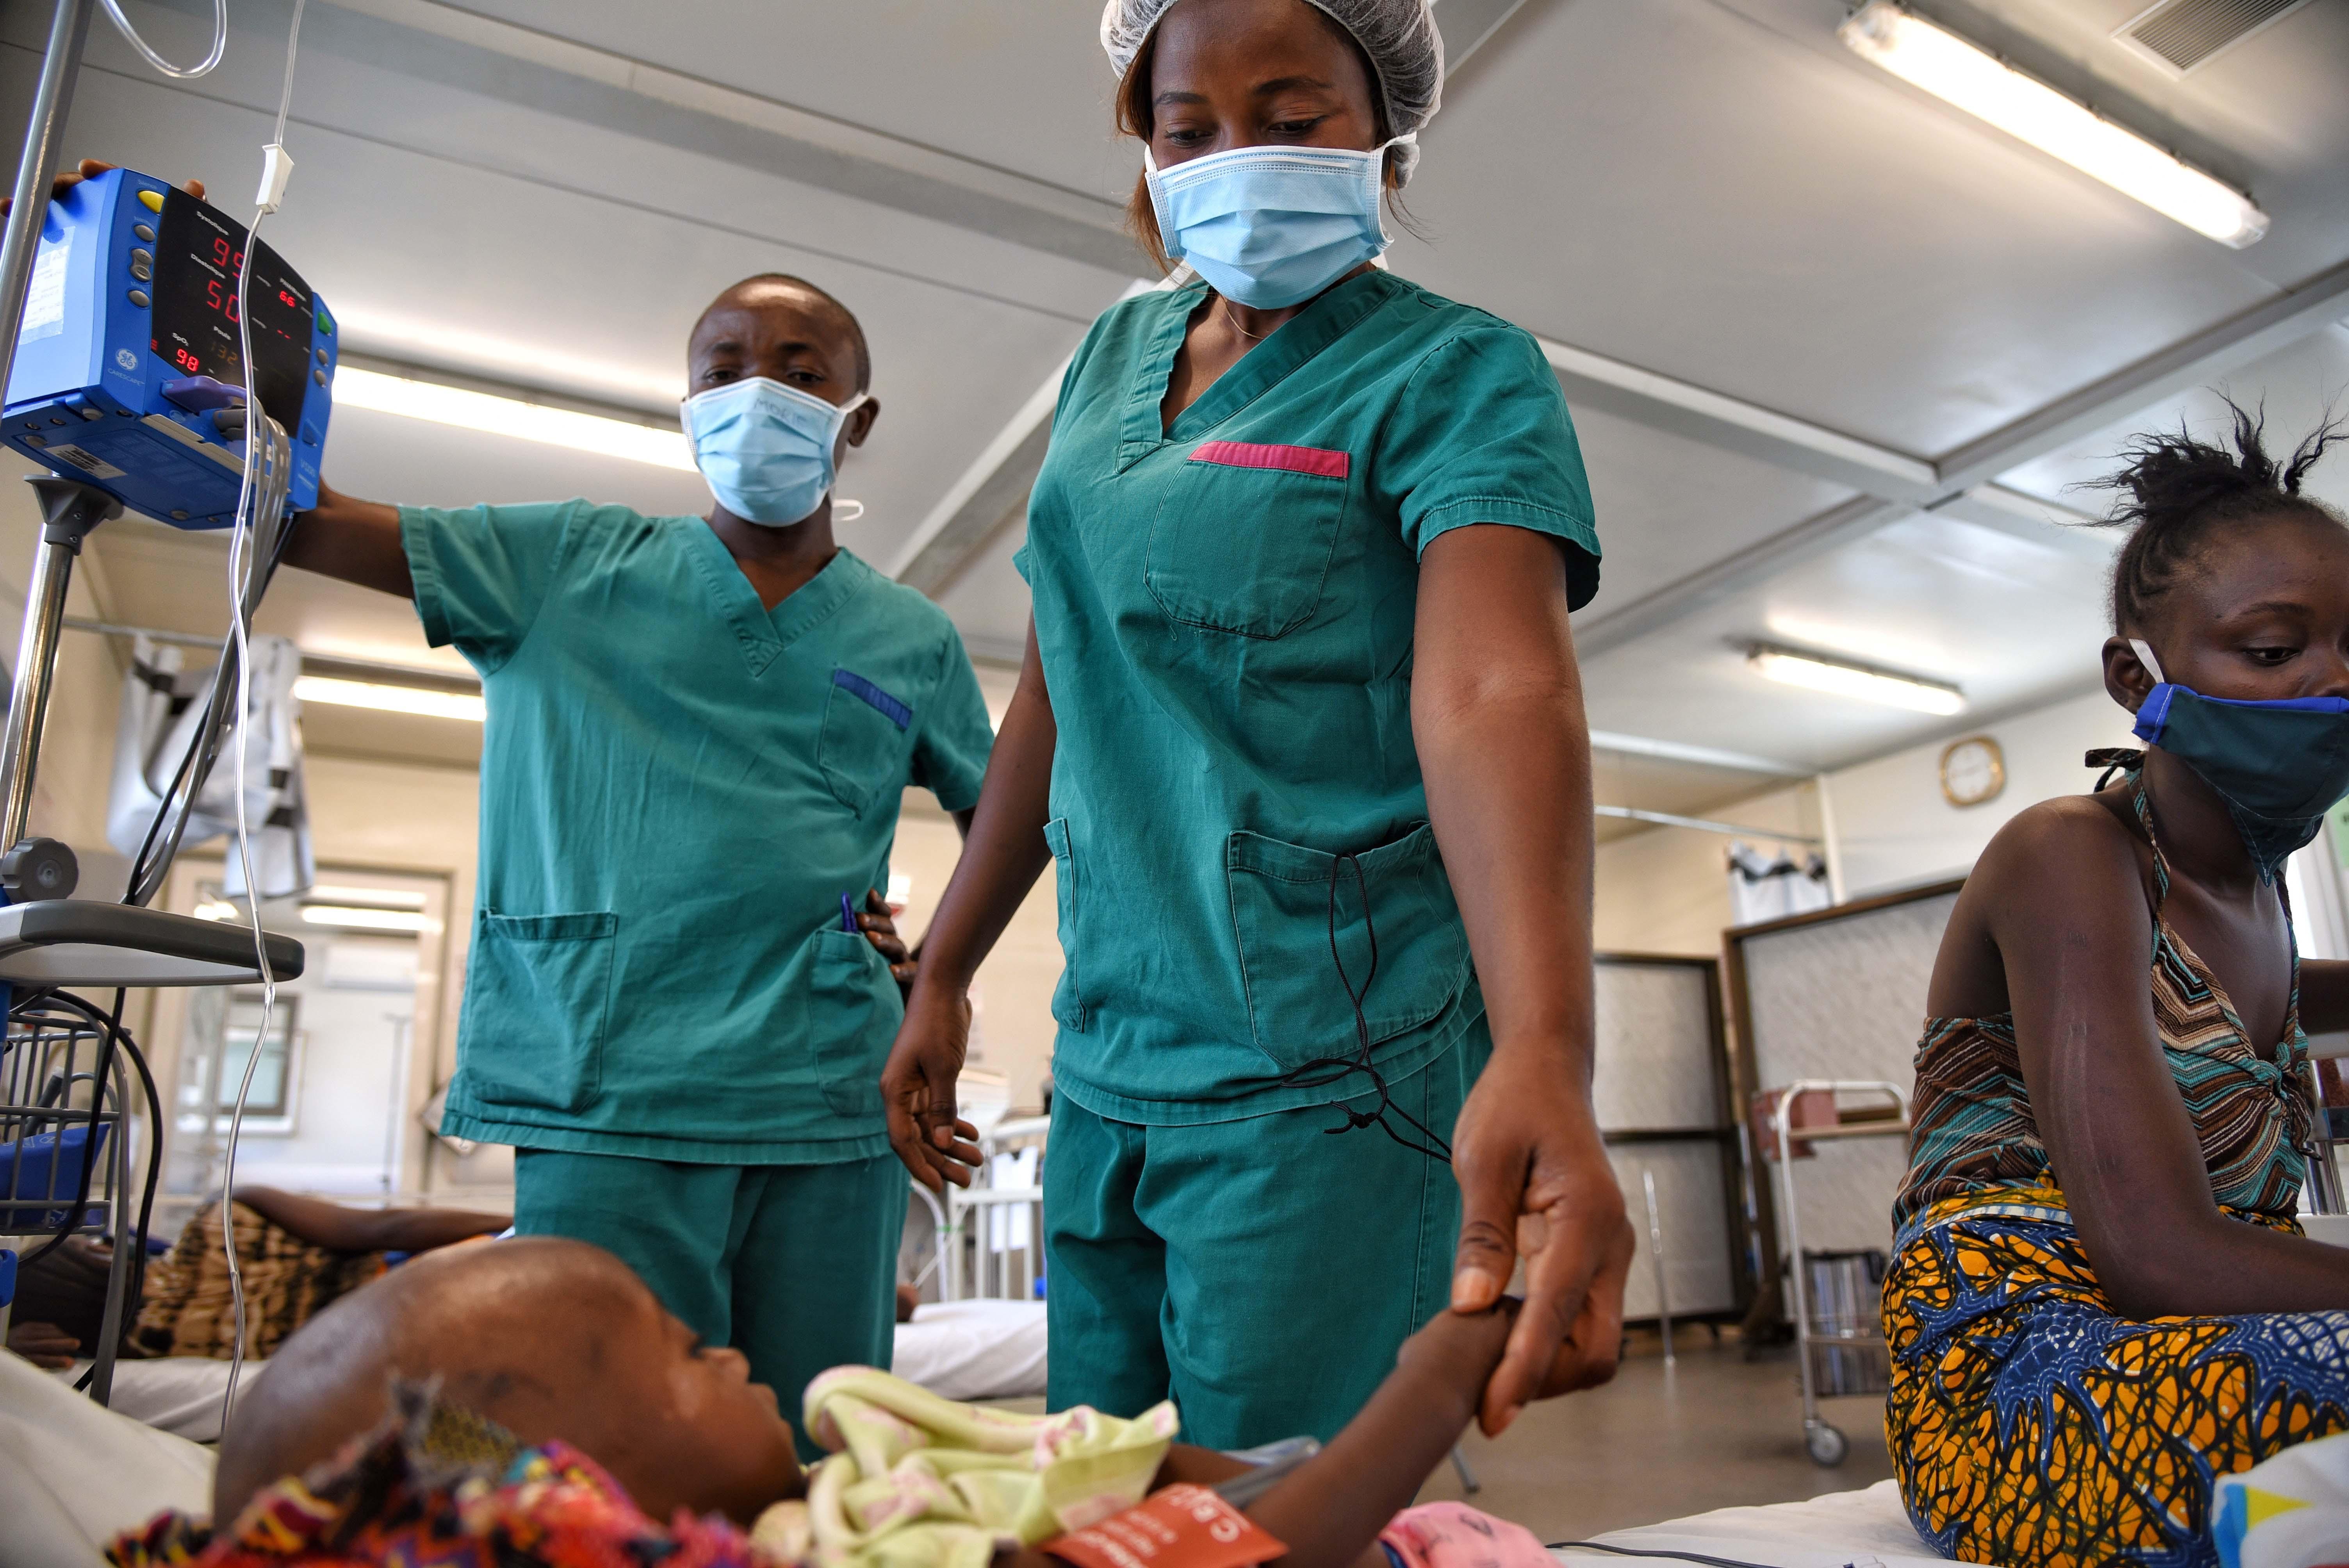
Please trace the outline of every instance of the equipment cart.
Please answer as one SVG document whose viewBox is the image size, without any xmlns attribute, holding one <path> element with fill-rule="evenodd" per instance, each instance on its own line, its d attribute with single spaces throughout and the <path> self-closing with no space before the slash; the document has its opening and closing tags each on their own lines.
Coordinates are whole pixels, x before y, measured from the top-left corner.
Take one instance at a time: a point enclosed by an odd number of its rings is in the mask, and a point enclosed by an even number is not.
<svg viewBox="0 0 2349 1568">
<path fill-rule="evenodd" d="M 1774 1092 L 1776 1101 L 1767 1109 L 1769 1136 L 1764 1153 L 1777 1165 L 1776 1192 L 1789 1304 L 1795 1330 L 1803 1430 L 1809 1457 L 1824 1468 L 1840 1464 L 1848 1453 L 1848 1439 L 1818 1413 L 1822 1382 L 1829 1394 L 1881 1392 L 1881 1373 L 1854 1377 L 1854 1372 L 1885 1366 L 1888 1352 L 1876 1296 L 1853 1289 L 1824 1294 L 1815 1288 L 1813 1264 L 1825 1264 L 1820 1278 L 1829 1281 L 1854 1254 L 1806 1253 L 1802 1247 L 1795 1168 L 1797 1146 L 1817 1141 L 1908 1134 L 1910 1125 L 1908 1096 L 1901 1087 L 1884 1080 L 1798 1080 Z M 1850 1121 L 1840 1120 L 1840 1099 L 1847 1096 L 1888 1101 L 1893 1115 Z M 1795 1125 L 1806 1098 L 1820 1096 L 1837 1108 L 1837 1119 L 1825 1125 Z"/>
</svg>

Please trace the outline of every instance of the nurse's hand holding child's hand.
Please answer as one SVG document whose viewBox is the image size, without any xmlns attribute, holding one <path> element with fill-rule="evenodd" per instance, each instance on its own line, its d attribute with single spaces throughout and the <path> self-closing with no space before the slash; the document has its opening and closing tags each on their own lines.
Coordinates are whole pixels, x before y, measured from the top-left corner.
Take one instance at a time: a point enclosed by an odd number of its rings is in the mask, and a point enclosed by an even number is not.
<svg viewBox="0 0 2349 1568">
<path fill-rule="evenodd" d="M 1454 1129 L 1454 1172 L 1462 1191 L 1463 1214 L 1452 1298 L 1454 1312 L 1481 1313 L 1500 1300 L 1521 1254 L 1526 1263 L 1526 1300 L 1510 1334 L 1507 1352 L 1485 1388 L 1477 1420 L 1487 1436 L 1505 1430 L 1526 1402 L 1604 1384 L 1614 1376 L 1621 1341 L 1623 1291 L 1633 1250 L 1633 1234 L 1587 1097 L 1574 1094 L 1565 1074 L 1523 1051 L 1497 1051 L 1471 1093 Z"/>
</svg>

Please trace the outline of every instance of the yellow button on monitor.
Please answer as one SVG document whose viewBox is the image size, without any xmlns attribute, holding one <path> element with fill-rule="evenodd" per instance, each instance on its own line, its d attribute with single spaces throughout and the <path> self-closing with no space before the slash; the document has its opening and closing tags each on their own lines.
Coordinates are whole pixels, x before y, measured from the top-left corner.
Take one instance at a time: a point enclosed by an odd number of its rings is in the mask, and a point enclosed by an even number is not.
<svg viewBox="0 0 2349 1568">
<path fill-rule="evenodd" d="M 164 198 L 161 192 L 141 189 L 137 193 L 139 201 L 151 211 L 160 212 L 164 205 Z"/>
</svg>

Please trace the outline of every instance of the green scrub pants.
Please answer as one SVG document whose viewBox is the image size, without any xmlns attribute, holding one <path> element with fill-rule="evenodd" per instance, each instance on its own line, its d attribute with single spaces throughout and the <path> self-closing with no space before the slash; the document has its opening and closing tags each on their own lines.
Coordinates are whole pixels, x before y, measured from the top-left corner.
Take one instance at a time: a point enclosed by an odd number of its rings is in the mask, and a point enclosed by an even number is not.
<svg viewBox="0 0 2349 1568">
<path fill-rule="evenodd" d="M 752 1378 L 773 1387 L 794 1429 L 803 1461 L 824 1455 L 800 1429 L 803 1387 L 818 1372 L 847 1363 L 888 1368 L 893 1356 L 897 1254 L 908 1198 L 907 1177 L 895 1154 L 835 1164 L 730 1166 L 523 1149 L 515 1161 L 517 1234 L 574 1237 L 604 1247 L 630 1264 L 670 1311 L 712 1345 L 737 1347 L 748 1357 Z"/>
<path fill-rule="evenodd" d="M 1401 1342 L 1448 1305 L 1461 1205 L 1451 1167 L 1399 1145 L 1375 1126 L 1330 1137 L 1343 1117 L 1328 1106 L 1202 1124 L 1170 1126 L 1116 1122 L 1084 1109 L 1062 1093 L 1055 1099 L 1044 1177 L 1050 1409 L 1082 1404 L 1128 1417 L 1169 1396 L 1176 1401 L 1185 1441 L 1217 1449 L 1247 1448 L 1303 1434 L 1329 1442 L 1392 1370 Z M 1454 1049 L 1391 1089 L 1396 1102 L 1448 1141 L 1461 1105 L 1491 1049 L 1481 1023 Z"/>
</svg>

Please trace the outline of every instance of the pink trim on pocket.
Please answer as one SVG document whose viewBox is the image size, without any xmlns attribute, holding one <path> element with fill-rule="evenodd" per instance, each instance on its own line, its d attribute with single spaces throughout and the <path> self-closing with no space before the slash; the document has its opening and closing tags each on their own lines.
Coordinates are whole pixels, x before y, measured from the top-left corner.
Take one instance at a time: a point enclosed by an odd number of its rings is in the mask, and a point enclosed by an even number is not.
<svg viewBox="0 0 2349 1568">
<path fill-rule="evenodd" d="M 1340 479 L 1347 478 L 1350 470 L 1350 455 L 1347 451 L 1293 446 L 1211 440 L 1195 449 L 1188 460 L 1226 466 L 1285 470 Z"/>
</svg>

